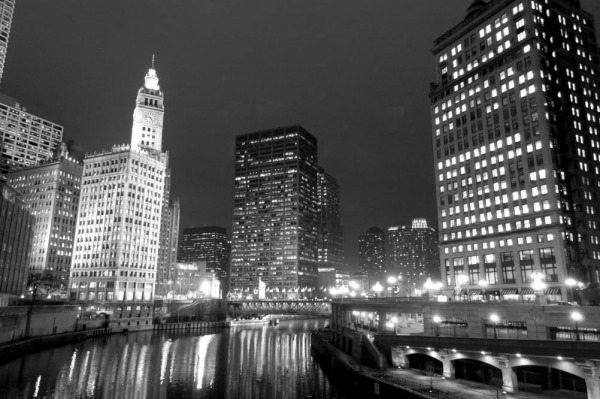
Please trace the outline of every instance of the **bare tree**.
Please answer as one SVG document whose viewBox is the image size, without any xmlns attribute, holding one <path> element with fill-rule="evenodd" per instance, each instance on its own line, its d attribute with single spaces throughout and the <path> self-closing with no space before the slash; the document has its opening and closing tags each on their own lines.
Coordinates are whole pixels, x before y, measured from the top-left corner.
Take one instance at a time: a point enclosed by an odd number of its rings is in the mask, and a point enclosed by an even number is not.
<svg viewBox="0 0 600 399">
<path fill-rule="evenodd" d="M 44 275 L 41 273 L 30 273 L 26 285 L 27 289 L 31 292 L 32 298 L 32 303 L 36 301 L 37 297 L 40 295 L 49 295 L 58 289 L 56 283 L 52 277 L 48 275 Z"/>
</svg>

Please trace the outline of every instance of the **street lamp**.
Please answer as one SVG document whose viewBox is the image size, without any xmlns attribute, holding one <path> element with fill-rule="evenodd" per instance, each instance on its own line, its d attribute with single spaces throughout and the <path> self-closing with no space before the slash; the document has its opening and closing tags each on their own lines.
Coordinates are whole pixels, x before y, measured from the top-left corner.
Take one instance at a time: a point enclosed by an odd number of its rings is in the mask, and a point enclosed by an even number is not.
<svg viewBox="0 0 600 399">
<path fill-rule="evenodd" d="M 380 296 L 378 295 L 383 291 L 383 287 L 379 282 L 375 282 L 377 283 L 372 287 L 372 289 L 376 294 L 376 296 Z"/>
<path fill-rule="evenodd" d="M 582 314 L 576 311 L 572 312 L 571 313 L 571 317 L 574 321 L 575 322 L 576 340 L 579 341 L 580 339 L 578 331 L 578 322 L 582 320 L 583 318 Z"/>
<path fill-rule="evenodd" d="M 439 336 L 439 322 L 440 324 L 442 320 L 440 316 L 436 315 L 434 315 L 433 318 L 434 326 L 435 324 L 436 334 L 434 335 Z"/>
<path fill-rule="evenodd" d="M 531 286 L 534 291 L 535 291 L 536 297 L 536 301 L 537 303 L 541 303 L 541 302 L 545 303 L 545 299 L 543 302 L 542 299 L 543 291 L 547 288 L 547 284 L 541 280 L 545 277 L 542 273 L 538 272 L 535 272 L 531 274 L 532 281 Z"/>
<path fill-rule="evenodd" d="M 497 323 L 498 323 L 500 319 L 498 315 L 496 314 L 491 314 L 490 316 L 490 320 L 494 323 L 493 326 L 494 337 L 496 340 L 497 336 Z"/>
<path fill-rule="evenodd" d="M 397 282 L 397 278 L 394 276 L 390 276 L 387 278 L 387 282 L 391 285 L 395 284 Z"/>
<path fill-rule="evenodd" d="M 342 287 L 338 288 L 338 294 L 342 296 L 347 296 L 349 294 L 349 290 L 347 286 L 340 286 Z"/>
<path fill-rule="evenodd" d="M 577 285 L 577 281 L 572 278 L 568 278 L 565 282 L 569 287 L 570 293 L 571 301 L 576 301 L 574 300 L 573 291 L 573 286 Z"/>
</svg>

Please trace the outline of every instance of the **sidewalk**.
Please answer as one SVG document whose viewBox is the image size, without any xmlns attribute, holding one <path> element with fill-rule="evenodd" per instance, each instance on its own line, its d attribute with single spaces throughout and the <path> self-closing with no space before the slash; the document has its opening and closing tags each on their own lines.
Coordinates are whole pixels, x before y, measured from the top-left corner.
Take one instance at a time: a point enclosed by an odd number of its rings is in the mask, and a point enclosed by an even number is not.
<svg viewBox="0 0 600 399">
<path fill-rule="evenodd" d="M 502 398 L 525 399 L 587 399 L 587 394 L 585 393 L 562 390 L 542 390 L 536 387 L 528 387 L 526 391 L 522 390 L 516 393 L 508 393 L 503 395 L 501 390 L 497 392 L 495 388 L 485 384 L 476 382 L 456 379 L 451 380 L 447 379 L 443 379 L 438 375 L 432 377 L 425 375 L 420 371 L 414 370 L 394 369 L 390 368 L 383 371 L 383 380 L 394 383 L 394 379 L 402 379 L 424 385 L 428 385 L 432 384 L 435 391 L 440 391 L 463 398 L 491 399 Z M 374 370 L 370 372 L 374 374 L 378 372 Z M 440 395 L 441 398 L 445 396 Z"/>
</svg>

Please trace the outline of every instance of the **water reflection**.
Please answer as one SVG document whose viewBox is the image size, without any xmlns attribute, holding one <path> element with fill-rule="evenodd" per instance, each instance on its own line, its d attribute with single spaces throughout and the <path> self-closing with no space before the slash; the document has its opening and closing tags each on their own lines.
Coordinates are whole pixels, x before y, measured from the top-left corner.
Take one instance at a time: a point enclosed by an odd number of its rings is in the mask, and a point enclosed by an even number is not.
<svg viewBox="0 0 600 399">
<path fill-rule="evenodd" d="M 342 397 L 331 385 L 328 378 L 310 356 L 310 331 L 324 326 L 324 321 L 305 321 L 283 322 L 277 327 L 197 332 L 193 334 L 163 334 L 141 333 L 109 337 L 104 341 L 90 341 L 51 349 L 0 365 L 0 398 L 33 398 L 38 397 L 61 398 L 303 398 L 308 395 L 318 398 Z"/>
</svg>

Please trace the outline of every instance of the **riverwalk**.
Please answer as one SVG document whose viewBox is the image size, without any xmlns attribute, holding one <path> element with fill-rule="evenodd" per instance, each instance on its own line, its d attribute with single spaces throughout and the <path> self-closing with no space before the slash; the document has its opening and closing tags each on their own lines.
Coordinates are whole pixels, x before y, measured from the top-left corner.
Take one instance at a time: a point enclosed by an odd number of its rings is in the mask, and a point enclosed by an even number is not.
<svg viewBox="0 0 600 399">
<path fill-rule="evenodd" d="M 381 372 L 373 369 L 368 371 L 373 375 L 385 381 L 404 386 L 407 381 L 421 385 L 432 386 L 434 392 L 438 391 L 441 392 L 451 394 L 451 396 L 467 399 L 475 398 L 484 399 L 509 398 L 518 399 L 587 399 L 587 394 L 585 393 L 566 390 L 542 390 L 538 387 L 532 385 L 524 390 L 514 393 L 509 393 L 503 394 L 502 390 L 486 384 L 471 381 L 455 379 L 452 380 L 446 379 L 438 375 L 434 376 L 429 376 L 418 370 L 406 369 L 396 369 L 390 368 Z M 446 398 L 441 393 L 438 397 L 437 394 L 432 398 Z M 383 378 L 379 377 L 383 374 Z"/>
<path fill-rule="evenodd" d="M 410 393 L 412 397 L 442 399 L 498 399 L 502 398 L 521 399 L 588 399 L 587 393 L 564 390 L 542 390 L 538 386 L 521 384 L 522 390 L 512 393 L 505 393 L 496 387 L 481 383 L 459 379 L 446 379 L 439 375 L 431 375 L 420 370 L 393 368 L 386 368 L 381 370 L 362 365 L 327 341 L 327 334 L 312 334 L 312 346 L 319 354 L 329 357 L 331 364 L 335 366 L 336 371 L 352 375 L 355 381 L 359 381 L 361 391 L 374 398 L 380 397 L 378 393 L 386 392 L 395 394 L 400 391 Z"/>
</svg>

